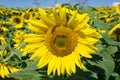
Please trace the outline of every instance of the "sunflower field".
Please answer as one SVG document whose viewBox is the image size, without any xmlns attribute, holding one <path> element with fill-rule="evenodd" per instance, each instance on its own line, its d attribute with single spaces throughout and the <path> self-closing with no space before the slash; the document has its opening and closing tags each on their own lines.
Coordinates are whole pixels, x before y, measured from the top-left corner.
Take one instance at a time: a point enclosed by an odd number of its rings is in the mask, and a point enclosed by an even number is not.
<svg viewBox="0 0 120 80">
<path fill-rule="evenodd" d="M 0 80 L 120 80 L 120 3 L 115 6 L 107 6 L 89 7 L 91 6 L 84 7 L 78 4 L 64 3 L 66 4 L 60 4 L 56 7 L 46 8 L 37 7 L 33 8 L 6 8 L 0 5 Z"/>
</svg>

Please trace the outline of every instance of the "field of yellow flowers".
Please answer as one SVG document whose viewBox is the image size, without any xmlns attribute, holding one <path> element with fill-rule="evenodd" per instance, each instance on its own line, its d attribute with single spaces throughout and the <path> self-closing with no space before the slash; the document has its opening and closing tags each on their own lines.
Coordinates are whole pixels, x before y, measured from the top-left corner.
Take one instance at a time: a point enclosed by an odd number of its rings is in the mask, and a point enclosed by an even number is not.
<svg viewBox="0 0 120 80">
<path fill-rule="evenodd" d="M 120 80 L 120 4 L 113 6 L 84 7 L 77 4 L 73 5 L 68 3 L 64 4 L 59 4 L 58 7 L 46 8 L 34 7 L 36 8 L 6 8 L 0 5 L 0 80 Z"/>
</svg>

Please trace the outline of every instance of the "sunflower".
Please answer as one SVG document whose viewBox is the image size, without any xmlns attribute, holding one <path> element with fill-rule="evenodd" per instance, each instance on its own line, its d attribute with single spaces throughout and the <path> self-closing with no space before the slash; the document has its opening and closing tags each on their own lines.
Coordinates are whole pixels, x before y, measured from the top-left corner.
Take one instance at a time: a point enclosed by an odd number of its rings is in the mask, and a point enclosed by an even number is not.
<svg viewBox="0 0 120 80">
<path fill-rule="evenodd" d="M 0 63 L 0 77 L 5 78 L 6 77 L 10 77 L 10 75 L 8 74 L 21 70 L 17 68 L 12 66 L 7 65 Z"/>
<path fill-rule="evenodd" d="M 32 18 L 33 16 L 34 9 L 33 8 L 29 8 L 29 9 L 22 13 L 22 16 L 25 22 L 26 22 Z"/>
<path fill-rule="evenodd" d="M 28 13 L 31 13 L 35 11 L 34 9 L 36 8 L 29 8 L 25 11 Z"/>
<path fill-rule="evenodd" d="M 108 23 L 111 22 L 115 21 L 116 20 L 115 16 L 116 14 L 114 12 L 114 8 L 112 7 L 102 7 L 100 6 L 96 8 L 97 11 L 95 13 L 98 18 Z"/>
<path fill-rule="evenodd" d="M 11 10 L 12 17 L 13 16 L 20 16 L 21 15 L 21 11 L 15 10 Z"/>
<path fill-rule="evenodd" d="M 24 37 L 23 37 L 25 34 L 25 32 L 21 30 L 18 30 L 14 32 L 14 36 L 12 40 L 13 40 L 14 43 L 15 41 L 14 48 L 20 49 L 19 48 L 21 47 L 19 46 L 22 41 L 23 43 Z M 23 46 L 20 50 L 24 49 Z"/>
<path fill-rule="evenodd" d="M 120 41 L 120 23 L 116 25 L 109 31 L 109 33 L 108 34 L 116 40 Z"/>
<path fill-rule="evenodd" d="M 56 73 L 59 77 L 62 73 L 63 76 L 65 72 L 69 75 L 76 72 L 76 66 L 77 66 L 81 69 L 86 69 L 81 60 L 81 57 L 92 58 L 91 54 L 95 53 L 97 51 L 97 47 L 96 49 L 95 45 L 101 37 L 101 35 L 94 30 L 95 29 L 90 28 L 89 24 L 87 24 L 89 18 L 88 14 L 84 13 L 85 14 L 79 14 L 76 10 L 74 11 L 70 10 L 65 7 L 61 7 L 60 4 L 58 8 L 53 8 L 51 13 L 47 13 L 45 10 L 41 9 L 40 10 L 40 14 L 41 20 L 31 20 L 30 19 L 28 28 L 32 30 L 32 31 L 36 33 L 34 35 L 33 33 L 25 35 L 25 42 L 28 42 L 27 50 L 31 51 L 35 51 L 34 52 L 31 57 L 30 60 L 34 60 L 38 59 L 39 61 L 37 66 L 40 68 L 44 67 L 44 66 L 48 65 L 47 73 L 49 76 L 52 72 L 55 76 Z"/>
<path fill-rule="evenodd" d="M 115 17 L 109 17 L 111 18 L 107 18 L 106 21 L 107 22 L 111 22 L 115 21 Z"/>
<path fill-rule="evenodd" d="M 2 36 L 4 32 L 8 31 L 9 30 L 5 27 L 4 26 L 0 27 L 0 36 Z"/>
<path fill-rule="evenodd" d="M 115 7 L 116 13 L 120 13 L 120 1 Z"/>
<path fill-rule="evenodd" d="M 10 19 L 11 23 L 13 23 L 15 25 L 14 28 L 22 28 L 23 26 L 23 19 L 19 16 L 12 16 Z"/>
<path fill-rule="evenodd" d="M 5 44 L 6 44 L 6 43 L 5 39 L 1 36 L 0 37 L 0 45 Z"/>
<path fill-rule="evenodd" d="M 23 18 L 25 22 L 26 22 L 32 18 L 32 13 L 28 13 L 24 12 L 22 15 Z"/>
<path fill-rule="evenodd" d="M 36 14 L 35 12 L 34 19 L 40 20 L 40 13 L 37 12 Z"/>
</svg>

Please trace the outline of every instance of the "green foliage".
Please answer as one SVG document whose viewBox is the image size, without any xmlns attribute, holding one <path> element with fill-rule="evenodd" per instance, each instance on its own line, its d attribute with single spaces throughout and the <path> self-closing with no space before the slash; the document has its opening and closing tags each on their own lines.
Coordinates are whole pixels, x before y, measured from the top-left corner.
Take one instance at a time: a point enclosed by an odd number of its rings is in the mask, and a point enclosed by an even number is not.
<svg viewBox="0 0 120 80">
<path fill-rule="evenodd" d="M 39 77 L 40 79 L 40 74 L 36 71 L 35 70 L 37 69 L 36 64 L 35 62 L 28 62 L 27 64 L 28 66 L 24 69 L 20 71 L 13 73 L 11 73 L 11 76 L 17 79 L 28 80 L 40 80 Z"/>
<path fill-rule="evenodd" d="M 5 45 L 0 45 L 0 50 L 3 54 L 5 50 L 8 46 L 7 44 Z"/>
<path fill-rule="evenodd" d="M 97 78 L 97 74 L 89 70 L 85 70 L 85 71 L 78 69 L 77 68 L 77 73 L 72 75 L 72 76 L 69 77 L 65 80 L 99 80 Z"/>
<path fill-rule="evenodd" d="M 112 57 L 110 55 L 107 50 L 103 49 L 99 51 L 98 50 L 97 55 L 94 55 L 92 59 L 89 59 L 87 60 L 88 64 L 88 68 L 90 68 L 90 70 L 91 70 L 96 73 L 97 73 L 97 77 L 101 80 L 108 80 L 112 73 L 113 73 L 115 66 L 115 64 Z"/>
</svg>

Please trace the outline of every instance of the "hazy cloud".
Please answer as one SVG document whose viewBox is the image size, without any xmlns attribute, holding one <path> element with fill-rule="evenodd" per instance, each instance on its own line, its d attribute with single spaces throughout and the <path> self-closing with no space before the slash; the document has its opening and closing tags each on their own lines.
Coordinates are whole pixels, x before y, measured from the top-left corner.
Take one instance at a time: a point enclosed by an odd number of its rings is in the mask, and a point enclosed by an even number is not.
<svg viewBox="0 0 120 80">
<path fill-rule="evenodd" d="M 113 2 L 112 5 L 115 6 L 119 4 L 120 2 Z"/>
</svg>

